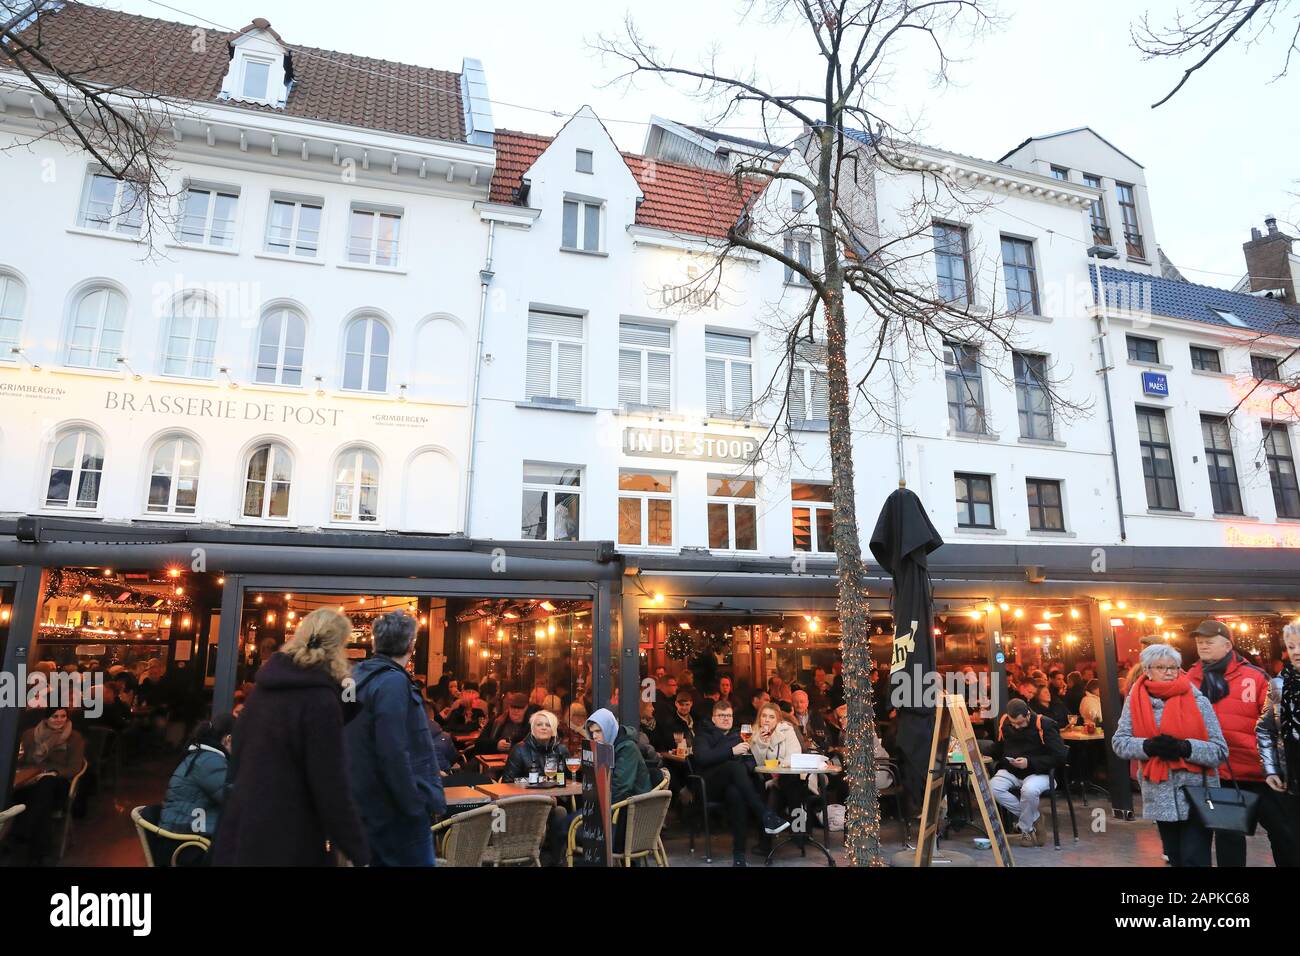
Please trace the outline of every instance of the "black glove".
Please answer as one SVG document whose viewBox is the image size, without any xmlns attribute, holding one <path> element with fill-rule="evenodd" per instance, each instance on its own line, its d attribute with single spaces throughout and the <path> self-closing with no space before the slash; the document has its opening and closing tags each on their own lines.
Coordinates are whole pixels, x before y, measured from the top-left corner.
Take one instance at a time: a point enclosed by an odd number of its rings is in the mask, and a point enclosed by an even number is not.
<svg viewBox="0 0 1300 956">
<path fill-rule="evenodd" d="M 1143 742 L 1143 749 L 1148 756 L 1171 760 L 1177 759 L 1183 755 L 1181 745 L 1185 742 L 1166 734 L 1161 734 L 1154 737 L 1148 738 Z"/>
</svg>

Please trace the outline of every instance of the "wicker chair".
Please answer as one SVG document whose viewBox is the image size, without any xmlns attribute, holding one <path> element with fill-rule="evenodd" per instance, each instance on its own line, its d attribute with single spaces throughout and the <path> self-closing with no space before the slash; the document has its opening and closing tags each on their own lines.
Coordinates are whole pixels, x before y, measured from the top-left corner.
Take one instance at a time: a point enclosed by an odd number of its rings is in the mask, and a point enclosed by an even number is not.
<svg viewBox="0 0 1300 956">
<path fill-rule="evenodd" d="M 83 759 L 82 767 L 72 779 L 64 805 L 56 813 L 54 818 L 59 821 L 61 828 L 58 857 L 60 861 L 66 853 L 70 838 L 73 807 L 82 781 L 87 772 L 89 762 Z"/>
<path fill-rule="evenodd" d="M 627 866 L 631 866 L 632 860 L 653 856 L 659 866 L 668 866 L 666 851 L 662 842 L 662 830 L 672 797 L 668 789 L 669 773 L 665 768 L 662 781 L 646 793 L 618 802 L 611 807 L 611 825 L 617 827 L 620 811 L 629 810 L 626 828 L 623 851 L 615 854 Z M 577 849 L 578 835 L 582 820 L 579 815 L 570 824 L 566 844 L 566 865 L 572 868 Z"/>
<path fill-rule="evenodd" d="M 490 809 L 494 814 L 498 809 L 505 814 L 504 827 L 492 829 L 490 842 L 483 856 L 483 862 L 488 865 L 500 866 L 518 864 L 527 864 L 540 867 L 540 850 L 546 834 L 551 812 L 556 804 L 554 798 L 540 795 L 522 795 L 497 800 Z"/>
<path fill-rule="evenodd" d="M 207 853 L 211 843 L 210 839 L 202 835 L 177 833 L 163 829 L 158 823 L 161 813 L 161 804 L 135 807 L 130 814 L 142 846 L 147 865 L 151 867 L 175 867 L 181 865 L 194 865 Z M 188 856 L 181 858 L 187 850 L 191 851 Z M 197 858 L 193 851 L 198 851 Z"/>
<path fill-rule="evenodd" d="M 652 792 L 664 790 L 668 788 L 670 783 L 671 777 L 670 772 L 665 768 L 661 769 L 662 779 L 652 787 Z"/>
<path fill-rule="evenodd" d="M 469 811 L 458 813 L 431 827 L 438 847 L 439 864 L 455 867 L 479 867 L 483 865 L 485 854 L 492 836 L 492 825 L 495 815 L 493 805 L 487 805 Z"/>
<path fill-rule="evenodd" d="M 15 818 L 25 811 L 26 807 L 24 804 L 16 804 L 0 812 L 0 843 L 2 843 L 12 825 Z"/>
</svg>

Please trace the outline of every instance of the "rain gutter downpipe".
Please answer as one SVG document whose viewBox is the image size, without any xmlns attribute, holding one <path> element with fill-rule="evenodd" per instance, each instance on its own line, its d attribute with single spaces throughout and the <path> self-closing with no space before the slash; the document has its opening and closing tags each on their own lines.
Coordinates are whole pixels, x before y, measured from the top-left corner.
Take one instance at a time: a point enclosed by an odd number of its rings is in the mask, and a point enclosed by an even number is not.
<svg viewBox="0 0 1300 956">
<path fill-rule="evenodd" d="M 1094 246 L 1089 248 L 1090 269 L 1095 269 L 1096 284 L 1092 292 L 1096 309 L 1094 317 L 1096 323 L 1101 375 L 1103 379 L 1112 466 L 1115 485 L 1115 493 L 1121 543 L 1127 540 L 1126 525 L 1115 432 L 1113 406 L 1109 378 L 1110 365 L 1107 352 L 1108 325 L 1105 318 L 1105 297 L 1100 270 L 1100 259 L 1097 251 L 1099 247 Z"/>
<path fill-rule="evenodd" d="M 484 267 L 479 271 L 480 287 L 480 301 L 478 321 L 478 336 L 475 355 L 474 377 L 470 407 L 469 445 L 464 514 L 462 524 L 466 538 L 471 537 L 472 498 L 475 485 L 474 477 L 476 464 L 478 411 L 482 371 L 488 291 L 495 274 L 492 270 L 494 249 L 495 221 L 489 219 L 487 244 Z"/>
</svg>

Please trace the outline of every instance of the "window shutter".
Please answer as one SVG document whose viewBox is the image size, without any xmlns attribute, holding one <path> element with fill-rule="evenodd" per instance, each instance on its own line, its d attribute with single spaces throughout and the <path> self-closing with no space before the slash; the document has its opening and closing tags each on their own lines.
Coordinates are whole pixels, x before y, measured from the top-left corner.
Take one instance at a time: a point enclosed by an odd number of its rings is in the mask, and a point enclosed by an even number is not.
<svg viewBox="0 0 1300 956">
<path fill-rule="evenodd" d="M 747 358 L 751 356 L 751 341 L 750 337 L 716 333 L 706 332 L 706 351 L 710 353 L 737 356 Z"/>
<path fill-rule="evenodd" d="M 559 352 L 557 388 L 555 398 L 570 399 L 576 402 L 581 400 L 583 366 L 583 349 L 581 344 L 564 342 L 559 342 Z"/>
<path fill-rule="evenodd" d="M 583 331 L 583 318 L 578 315 L 567 315 L 555 313 L 533 312 L 529 314 L 529 326 L 528 330 L 530 335 L 553 335 L 581 339 Z"/>
<path fill-rule="evenodd" d="M 812 411 L 811 418 L 817 420 L 829 420 L 829 402 L 828 379 L 826 374 L 818 369 L 812 372 L 812 387 L 811 391 Z"/>
<path fill-rule="evenodd" d="M 633 405 L 642 404 L 641 387 L 641 352 L 636 350 L 621 349 L 619 353 L 619 376 L 618 397 L 620 404 Z"/>
<path fill-rule="evenodd" d="M 671 354 L 664 352 L 646 352 L 647 368 L 647 387 L 646 404 L 657 408 L 668 409 L 671 405 Z"/>
<path fill-rule="evenodd" d="M 737 415 L 746 414 L 752 402 L 752 395 L 751 366 L 746 362 L 732 362 L 731 367 L 731 413 Z"/>
<path fill-rule="evenodd" d="M 716 415 L 725 414 L 727 407 L 725 384 L 725 361 L 717 359 L 707 359 L 706 364 L 706 393 L 707 411 L 709 415 Z"/>
<path fill-rule="evenodd" d="M 807 417 L 807 410 L 805 398 L 805 392 L 806 370 L 802 368 L 793 368 L 790 379 L 788 401 L 788 418 L 793 421 L 804 421 Z"/>
<path fill-rule="evenodd" d="M 551 397 L 551 364 L 552 342 L 530 339 L 528 343 L 526 382 L 526 397 L 530 399 L 536 397 Z"/>
</svg>

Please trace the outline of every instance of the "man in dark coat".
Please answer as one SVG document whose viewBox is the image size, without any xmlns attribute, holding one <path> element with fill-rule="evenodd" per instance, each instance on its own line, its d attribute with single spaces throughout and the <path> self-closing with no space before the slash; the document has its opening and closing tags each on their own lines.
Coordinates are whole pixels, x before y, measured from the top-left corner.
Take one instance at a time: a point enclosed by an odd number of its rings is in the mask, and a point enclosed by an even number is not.
<svg viewBox="0 0 1300 956">
<path fill-rule="evenodd" d="M 351 772 L 351 790 L 367 832 L 374 866 L 434 866 L 435 858 L 430 823 L 446 809 L 438 760 L 420 692 L 404 668 L 414 650 L 417 626 L 415 618 L 399 610 L 379 617 L 372 627 L 375 655 L 355 666 L 356 698 L 362 712 L 348 725 L 346 736 Z"/>
<path fill-rule="evenodd" d="M 793 718 L 803 749 L 824 752 L 828 745 L 828 730 L 825 719 L 812 709 L 808 692 L 804 690 L 795 690 L 792 695 Z"/>
<path fill-rule="evenodd" d="M 996 771 L 990 782 L 995 801 L 1017 815 L 1022 847 L 1043 846 L 1043 837 L 1039 807 L 1040 796 L 1050 787 L 1050 772 L 1067 761 L 1068 749 L 1060 736 L 1057 724 L 1051 718 L 1035 713 L 1023 700 L 1011 700 L 998 726 L 997 739 L 993 754 Z"/>
<path fill-rule="evenodd" d="M 212 852 L 214 865 L 327 866 L 334 862 L 326 848 L 327 842 L 358 866 L 369 863 L 369 853 L 359 817 L 351 798 L 343 738 L 344 714 L 341 683 L 322 666 L 299 667 L 289 655 L 276 652 L 258 670 L 254 689 L 236 724 L 230 768 L 233 788 L 219 825 Z"/>
<path fill-rule="evenodd" d="M 506 696 L 506 710 L 494 722 L 483 729 L 474 745 L 474 752 L 481 755 L 498 754 L 506 754 L 529 733 L 528 721 L 525 716 L 528 704 L 527 696 L 520 692 L 512 692 Z"/>
</svg>

